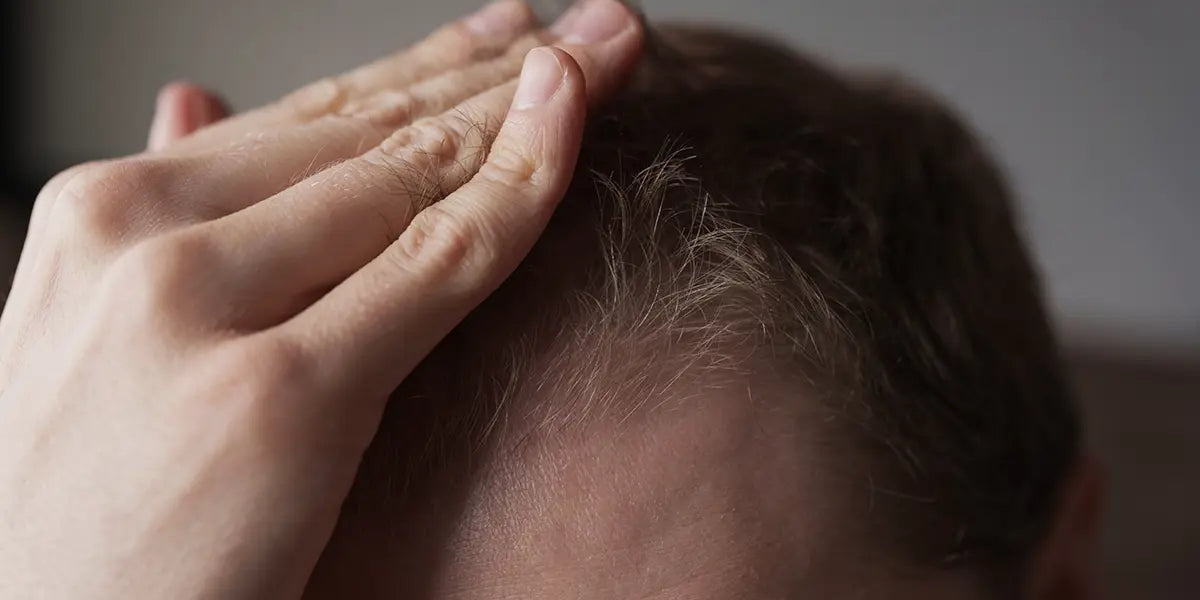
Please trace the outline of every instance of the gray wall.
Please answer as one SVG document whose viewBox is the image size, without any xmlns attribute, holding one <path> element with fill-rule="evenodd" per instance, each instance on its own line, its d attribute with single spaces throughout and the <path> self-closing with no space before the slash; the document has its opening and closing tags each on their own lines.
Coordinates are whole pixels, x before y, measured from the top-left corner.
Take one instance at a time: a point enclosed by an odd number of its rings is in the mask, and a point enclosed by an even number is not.
<svg viewBox="0 0 1200 600">
<path fill-rule="evenodd" d="M 1072 367 L 1087 405 L 1093 439 L 1111 466 L 1114 491 L 1105 565 L 1112 597 L 1185 598 L 1200 562 L 1200 435 L 1200 266 L 1200 196 L 1200 76 L 1199 2 L 888 0 L 645 0 L 650 16 L 739 23 L 769 31 L 847 64 L 898 67 L 952 99 L 983 132 L 1008 166 L 1024 204 L 1028 230 L 1047 276 L 1055 313 L 1071 345 Z M 17 142 L 27 170 L 39 171 L 88 158 L 136 151 L 142 143 L 157 87 L 183 76 L 213 86 L 242 107 L 260 103 L 302 83 L 390 51 L 476 4 L 473 0 L 449 0 L 426 4 L 396 0 L 219 0 L 183 2 L 156 0 L 41 0 L 29 5 L 29 80 L 14 87 L 28 105 L 26 134 Z"/>
</svg>

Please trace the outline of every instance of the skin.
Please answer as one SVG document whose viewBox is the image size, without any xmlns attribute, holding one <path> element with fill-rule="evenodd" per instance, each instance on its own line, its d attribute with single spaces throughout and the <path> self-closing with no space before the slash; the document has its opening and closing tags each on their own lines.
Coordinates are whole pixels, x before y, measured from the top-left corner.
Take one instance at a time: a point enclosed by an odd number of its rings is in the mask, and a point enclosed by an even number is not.
<svg viewBox="0 0 1200 600">
<path fill-rule="evenodd" d="M 625 423 L 603 423 L 535 444 L 526 453 L 476 456 L 477 465 L 453 465 L 399 497 L 388 492 L 386 465 L 361 464 L 387 395 L 438 341 L 513 269 L 542 229 L 571 175 L 586 107 L 614 91 L 640 52 L 642 33 L 632 16 L 610 0 L 593 0 L 548 30 L 536 27 L 526 5 L 509 0 L 445 28 L 404 52 L 297 91 L 278 102 L 231 118 L 218 97 L 189 83 L 172 84 L 161 91 L 145 154 L 72 168 L 51 181 L 39 197 L 14 289 L 0 322 L 0 596 L 28 598 L 245 597 L 487 599 L 504 598 L 976 598 L 981 591 L 970 573 L 917 568 L 882 553 L 843 497 L 817 427 L 824 415 L 786 413 L 770 388 L 748 403 L 745 390 L 703 384 L 680 392 L 684 400 Z M 1053 530 L 1032 561 L 1027 598 L 1095 598 L 1091 565 L 1100 485 L 1095 463 L 1084 460 L 1064 492 Z M 543 102 L 512 101 L 518 72 L 546 58 L 555 73 Z M 432 179 L 451 191 L 445 198 L 426 189 Z M 353 484 L 352 509 L 338 513 Z"/>
<path fill-rule="evenodd" d="M 747 388 L 692 380 L 679 386 L 664 405 L 631 419 L 601 419 L 581 427 L 538 435 L 514 452 L 506 442 L 444 467 L 430 477 L 407 480 L 402 491 L 395 479 L 395 465 L 376 453 L 362 466 L 350 509 L 345 511 L 306 589 L 306 600 L 409 597 L 434 600 L 559 599 L 613 600 L 634 598 L 715 600 L 803 598 L 982 599 L 977 581 L 966 571 L 951 572 L 911 565 L 877 545 L 857 501 L 845 494 L 847 474 L 831 469 L 828 436 L 822 431 L 828 417 L 815 402 L 786 402 L 795 390 L 760 385 L 750 397 Z M 555 397 L 520 397 L 516 403 L 555 402 Z"/>
<path fill-rule="evenodd" d="M 360 473 L 353 510 L 346 511 L 310 582 L 306 599 L 411 597 L 464 600 L 488 598 L 726 598 L 784 598 L 797 589 L 817 591 L 820 585 L 853 583 L 852 578 L 816 576 L 825 568 L 853 564 L 843 553 L 858 552 L 844 528 L 829 494 L 822 492 L 831 485 L 811 457 L 818 455 L 809 415 L 784 414 L 764 402 L 749 402 L 745 391 L 707 386 L 703 398 L 692 396 L 629 420 L 599 420 L 580 428 L 541 435 L 518 452 L 497 448 L 472 456 L 473 472 L 462 462 L 448 465 L 432 478 L 411 483 L 404 494 L 388 490 L 387 467 L 368 463 Z M 698 383 L 681 386 L 680 394 L 700 392 Z M 516 402 L 554 401 L 550 399 L 522 398 Z"/>
<path fill-rule="evenodd" d="M 483 10 L 492 12 L 447 26 L 401 54 L 310 86 L 274 104 L 229 118 L 180 139 L 169 115 L 146 154 L 72 168 L 50 181 L 37 200 L 20 266 L 0 324 L 0 578 L 6 598 L 298 597 L 330 535 L 388 394 L 439 339 L 507 276 L 536 239 L 570 180 L 588 104 L 612 92 L 641 51 L 638 22 L 612 0 L 593 0 L 588 20 L 537 31 L 526 6 L 510 0 Z M 412 193 L 433 169 L 451 192 L 427 208 L 428 195 Z M 502 123 L 485 161 L 471 141 L 478 123 Z"/>
</svg>

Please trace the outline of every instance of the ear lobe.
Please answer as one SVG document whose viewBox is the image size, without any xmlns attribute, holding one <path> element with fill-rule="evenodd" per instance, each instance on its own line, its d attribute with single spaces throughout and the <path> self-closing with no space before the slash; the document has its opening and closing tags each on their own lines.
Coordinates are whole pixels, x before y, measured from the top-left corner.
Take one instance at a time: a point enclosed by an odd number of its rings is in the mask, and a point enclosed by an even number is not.
<svg viewBox="0 0 1200 600">
<path fill-rule="evenodd" d="M 1030 588 L 1027 597 L 1036 600 L 1093 600 L 1099 597 L 1096 559 L 1104 510 L 1107 478 L 1103 467 L 1094 456 L 1084 455 L 1078 459 L 1071 475 L 1063 487 L 1053 522 L 1031 568 Z"/>
</svg>

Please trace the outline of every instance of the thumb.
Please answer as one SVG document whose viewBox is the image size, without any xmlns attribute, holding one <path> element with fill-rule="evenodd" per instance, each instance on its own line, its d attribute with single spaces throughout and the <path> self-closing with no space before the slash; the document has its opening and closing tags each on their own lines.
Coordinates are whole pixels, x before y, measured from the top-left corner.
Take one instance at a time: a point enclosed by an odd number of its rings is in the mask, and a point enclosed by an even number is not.
<svg viewBox="0 0 1200 600">
<path fill-rule="evenodd" d="M 199 129 L 216 122 L 228 116 L 229 111 L 224 102 L 217 96 L 196 85 L 184 82 L 176 82 L 164 86 L 158 94 L 155 113 L 149 133 L 147 146 L 149 151 L 158 151 Z"/>
</svg>

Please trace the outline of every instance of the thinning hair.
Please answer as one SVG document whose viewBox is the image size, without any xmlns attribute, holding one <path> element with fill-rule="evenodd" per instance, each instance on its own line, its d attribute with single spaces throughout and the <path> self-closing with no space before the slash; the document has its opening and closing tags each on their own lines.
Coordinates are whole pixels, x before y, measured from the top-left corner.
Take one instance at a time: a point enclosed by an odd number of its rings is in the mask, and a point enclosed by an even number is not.
<svg viewBox="0 0 1200 600">
<path fill-rule="evenodd" d="M 1040 294 L 1038 279 L 1017 230 L 1009 193 L 996 166 L 962 123 L 939 102 L 895 77 L 842 75 L 757 36 L 677 27 L 652 30 L 648 57 L 622 95 L 591 116 L 576 177 L 545 236 L 515 274 L 428 358 L 395 394 L 376 446 L 406 444 L 404 451 L 375 450 L 376 462 L 401 482 L 453 455 L 470 459 L 488 448 L 516 449 L 533 439 L 605 419 L 615 422 L 722 383 L 775 381 L 795 388 L 794 402 L 818 402 L 836 417 L 827 424 L 854 458 L 850 494 L 868 494 L 889 541 L 913 562 L 950 568 L 969 564 L 1007 571 L 1020 564 L 1045 532 L 1057 491 L 1077 451 L 1078 426 Z"/>
</svg>

